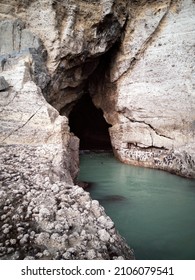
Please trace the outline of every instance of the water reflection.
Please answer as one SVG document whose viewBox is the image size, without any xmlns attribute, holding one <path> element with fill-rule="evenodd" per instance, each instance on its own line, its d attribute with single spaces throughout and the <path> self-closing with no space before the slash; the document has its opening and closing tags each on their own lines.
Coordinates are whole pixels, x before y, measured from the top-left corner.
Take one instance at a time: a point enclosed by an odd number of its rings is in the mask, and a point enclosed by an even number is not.
<svg viewBox="0 0 195 280">
<path fill-rule="evenodd" d="M 79 180 L 83 181 L 92 182 L 92 186 L 89 190 L 93 199 L 98 199 L 105 209 L 108 215 L 110 215 L 114 221 L 118 230 L 126 239 L 130 246 L 134 248 L 137 259 L 195 259 L 195 219 L 194 215 L 195 211 L 195 180 L 189 180 L 161 171 L 125 165 L 116 160 L 111 153 L 103 153 L 99 154 L 82 154 L 80 160 L 80 171 Z"/>
</svg>

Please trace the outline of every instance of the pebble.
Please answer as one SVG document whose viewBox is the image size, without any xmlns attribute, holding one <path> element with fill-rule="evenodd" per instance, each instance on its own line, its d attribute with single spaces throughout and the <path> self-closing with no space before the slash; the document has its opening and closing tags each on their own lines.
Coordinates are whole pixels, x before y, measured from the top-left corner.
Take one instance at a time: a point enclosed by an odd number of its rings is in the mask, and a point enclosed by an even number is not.
<svg viewBox="0 0 195 280">
<path fill-rule="evenodd" d="M 88 251 L 87 254 L 87 259 L 92 260 L 96 258 L 96 254 L 94 249 L 92 249 Z"/>
<path fill-rule="evenodd" d="M 12 216 L 12 220 L 15 221 L 19 221 L 20 220 L 20 216 L 18 214 L 14 214 L 16 215 Z"/>
<path fill-rule="evenodd" d="M 15 245 L 17 241 L 16 239 L 10 239 L 10 243 L 11 245 Z"/>
<path fill-rule="evenodd" d="M 43 255 L 47 257 L 51 255 L 50 254 L 48 250 L 44 250 L 43 253 Z"/>
<path fill-rule="evenodd" d="M 9 254 L 13 252 L 14 252 L 14 248 L 7 248 L 7 253 Z"/>
<path fill-rule="evenodd" d="M 62 233 L 64 229 L 64 228 L 61 224 L 57 224 L 56 226 L 55 224 L 55 230 L 59 232 L 60 233 Z"/>
<path fill-rule="evenodd" d="M 35 235 L 36 234 L 35 231 L 31 231 L 30 233 L 30 237 L 32 237 L 32 239 Z"/>
<path fill-rule="evenodd" d="M 110 238 L 110 236 L 108 232 L 104 229 L 99 230 L 98 232 L 100 239 L 101 240 L 105 242 L 108 242 Z"/>
<path fill-rule="evenodd" d="M 3 214 L 5 215 L 1 215 L 1 220 L 5 220 L 7 217 L 7 215 Z"/>
<path fill-rule="evenodd" d="M 6 223 L 2 225 L 2 229 L 9 228 L 9 224 Z"/>
<path fill-rule="evenodd" d="M 39 259 L 43 257 L 43 253 L 39 253 L 41 252 L 38 253 L 34 256 L 37 256 L 35 257 Z"/>
<path fill-rule="evenodd" d="M 7 240 L 5 242 L 6 247 L 11 243 L 9 242 L 11 241 Z"/>
<path fill-rule="evenodd" d="M 8 229 L 10 228 L 5 228 L 3 231 L 4 234 L 8 234 L 10 230 Z"/>
<path fill-rule="evenodd" d="M 39 211 L 39 216 L 40 220 L 47 219 L 48 221 L 51 215 L 50 210 L 44 207 L 41 207 Z"/>
<path fill-rule="evenodd" d="M 59 188 L 57 184 L 53 184 L 51 188 L 51 190 L 55 193 L 59 192 L 60 189 Z"/>
<path fill-rule="evenodd" d="M 19 226 L 18 225 L 17 230 L 19 233 L 24 231 L 24 228 Z"/>
<path fill-rule="evenodd" d="M 102 223 L 102 226 L 108 229 L 110 229 L 114 228 L 114 222 L 108 217 L 102 216 L 98 218 L 98 221 L 101 225 Z"/>
<path fill-rule="evenodd" d="M 64 259 L 68 260 L 71 259 L 71 253 L 69 252 L 67 252 L 62 255 Z"/>
<path fill-rule="evenodd" d="M 26 234 L 19 240 L 21 241 L 19 241 L 21 246 L 22 246 L 27 243 L 29 239 L 29 235 L 27 234 Z"/>
</svg>

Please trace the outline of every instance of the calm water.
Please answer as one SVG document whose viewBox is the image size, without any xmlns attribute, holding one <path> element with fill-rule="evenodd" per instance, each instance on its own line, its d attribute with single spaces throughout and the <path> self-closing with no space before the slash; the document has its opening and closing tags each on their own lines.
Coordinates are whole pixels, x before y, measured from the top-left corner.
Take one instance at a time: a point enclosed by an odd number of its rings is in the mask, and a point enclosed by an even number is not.
<svg viewBox="0 0 195 280">
<path fill-rule="evenodd" d="M 191 259 L 195 260 L 195 180 L 189 180 L 161 171 L 137 167 L 128 166 L 117 161 L 111 153 L 92 153 L 80 155 L 80 171 L 79 180 L 93 183 L 89 189 L 93 199 L 97 199 L 104 207 L 106 212 L 112 219 L 121 235 L 125 238 L 127 242 L 135 251 L 136 259 Z"/>
</svg>

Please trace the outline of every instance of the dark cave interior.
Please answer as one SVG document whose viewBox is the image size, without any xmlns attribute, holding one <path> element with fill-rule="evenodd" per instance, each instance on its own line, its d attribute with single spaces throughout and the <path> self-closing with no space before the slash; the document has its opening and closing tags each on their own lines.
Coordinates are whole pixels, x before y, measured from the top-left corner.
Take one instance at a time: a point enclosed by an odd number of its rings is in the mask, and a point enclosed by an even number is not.
<svg viewBox="0 0 195 280">
<path fill-rule="evenodd" d="M 74 133 L 80 140 L 80 150 L 111 150 L 112 148 L 109 134 L 108 129 L 111 126 L 104 120 L 103 113 L 101 109 L 97 109 L 94 105 L 89 94 L 85 93 L 73 108 L 69 116 L 69 121 L 70 131 Z"/>
</svg>

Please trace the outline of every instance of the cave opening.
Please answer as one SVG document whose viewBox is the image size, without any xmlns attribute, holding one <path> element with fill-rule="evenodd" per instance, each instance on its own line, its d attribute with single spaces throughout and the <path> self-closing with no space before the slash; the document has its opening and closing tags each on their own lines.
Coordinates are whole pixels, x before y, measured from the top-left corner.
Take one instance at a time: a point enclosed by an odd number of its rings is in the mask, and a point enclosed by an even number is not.
<svg viewBox="0 0 195 280">
<path fill-rule="evenodd" d="M 73 108 L 69 115 L 69 121 L 70 131 L 74 133 L 80 140 L 80 150 L 112 150 L 109 132 L 108 130 L 110 126 L 103 117 L 103 113 L 101 109 L 97 109 L 93 103 L 91 98 L 88 92 L 87 92 L 78 100 L 76 104 Z"/>
</svg>

